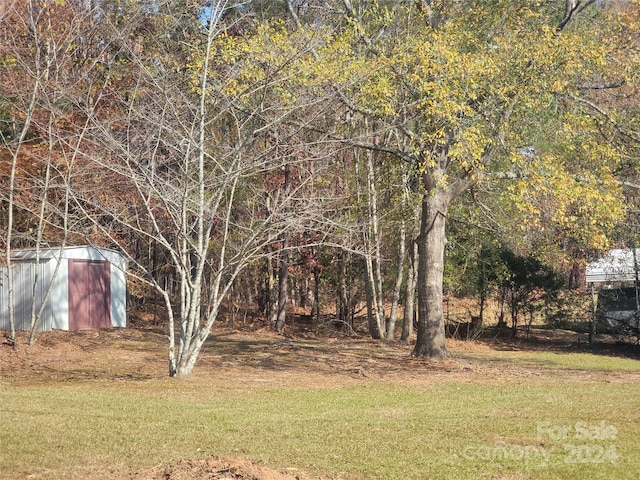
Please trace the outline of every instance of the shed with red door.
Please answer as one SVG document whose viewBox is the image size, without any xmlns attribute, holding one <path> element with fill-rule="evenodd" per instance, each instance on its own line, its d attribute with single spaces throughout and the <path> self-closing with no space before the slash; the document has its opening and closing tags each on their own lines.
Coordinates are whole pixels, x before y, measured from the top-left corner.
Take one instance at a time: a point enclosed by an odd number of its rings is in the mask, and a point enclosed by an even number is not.
<svg viewBox="0 0 640 480">
<path fill-rule="evenodd" d="M 38 250 L 18 250 L 11 253 L 11 264 L 14 322 L 15 330 L 30 330 L 34 318 L 38 319 L 37 331 L 94 329 L 126 326 L 126 261 L 122 255 L 113 250 L 88 246 L 47 248 Z M 5 266 L 0 269 L 0 329 L 10 330 L 9 299 L 9 269 Z"/>
</svg>

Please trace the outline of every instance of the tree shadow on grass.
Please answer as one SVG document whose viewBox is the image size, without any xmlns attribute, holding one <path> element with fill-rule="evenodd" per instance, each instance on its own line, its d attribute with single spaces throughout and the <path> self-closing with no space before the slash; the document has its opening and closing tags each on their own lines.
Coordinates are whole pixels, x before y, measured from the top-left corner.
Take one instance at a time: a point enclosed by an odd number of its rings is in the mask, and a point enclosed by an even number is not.
<svg viewBox="0 0 640 480">
<path fill-rule="evenodd" d="M 212 367 L 216 365 L 224 367 L 247 367 L 263 371 L 265 375 L 273 371 L 328 374 L 344 374 L 357 377 L 367 376 L 367 372 L 373 373 L 404 371 L 410 368 L 407 364 L 410 360 L 410 347 L 406 345 L 391 344 L 366 338 L 353 339 L 317 338 L 312 339 L 275 336 L 267 338 L 239 339 L 233 334 L 228 336 L 224 335 L 213 335 L 205 344 L 199 365 Z"/>
</svg>

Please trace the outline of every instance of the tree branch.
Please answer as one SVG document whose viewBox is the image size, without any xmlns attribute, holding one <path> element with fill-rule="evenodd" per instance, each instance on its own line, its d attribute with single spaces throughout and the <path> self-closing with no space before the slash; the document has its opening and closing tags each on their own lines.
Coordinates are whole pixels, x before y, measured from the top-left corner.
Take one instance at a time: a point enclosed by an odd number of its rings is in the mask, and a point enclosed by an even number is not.
<svg viewBox="0 0 640 480">
<path fill-rule="evenodd" d="M 640 143 L 640 136 L 635 135 L 635 132 L 630 132 L 621 127 L 609 114 L 600 107 L 593 102 L 584 98 L 569 94 L 567 94 L 568 97 L 587 106 L 603 117 L 610 125 L 612 125 L 619 134 L 637 143 Z"/>
<path fill-rule="evenodd" d="M 588 0 L 584 3 L 580 0 L 565 0 L 565 13 L 563 18 L 557 26 L 556 28 L 556 32 L 559 33 L 568 25 L 577 14 L 581 12 L 597 0 Z"/>
<path fill-rule="evenodd" d="M 482 177 L 492 180 L 506 180 L 525 179 L 529 179 L 529 174 L 525 172 L 518 172 L 508 171 L 506 172 L 494 172 L 486 174 Z M 640 190 L 640 184 L 628 181 L 621 180 L 617 180 L 617 183 L 621 186 L 630 188 Z M 574 176 L 573 179 L 579 182 L 584 182 L 588 180 L 583 177 Z"/>
</svg>

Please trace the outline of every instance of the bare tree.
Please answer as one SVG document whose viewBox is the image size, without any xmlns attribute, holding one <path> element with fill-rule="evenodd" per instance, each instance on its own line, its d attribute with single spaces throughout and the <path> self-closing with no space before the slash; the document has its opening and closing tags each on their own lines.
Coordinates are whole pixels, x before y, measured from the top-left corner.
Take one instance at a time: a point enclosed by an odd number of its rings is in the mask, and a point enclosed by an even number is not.
<svg viewBox="0 0 640 480">
<path fill-rule="evenodd" d="M 90 63 L 84 45 L 91 44 L 94 17 L 92 10 L 72 2 L 15 2 L 7 5 L 3 11 L 2 34 L 0 53 L 3 57 L 3 73 L 0 85 L 2 113 L 12 120 L 2 124 L 0 132 L 2 136 L 1 157 L 11 159 L 10 175 L 3 179 L 2 200 L 7 202 L 7 227 L 3 235 L 8 266 L 9 316 L 12 331 L 10 335 L 14 338 L 13 275 L 11 250 L 19 239 L 19 246 L 34 248 L 35 263 L 31 295 L 29 344 L 33 344 L 60 265 L 59 260 L 53 278 L 45 285 L 40 277 L 41 245 L 53 244 L 63 249 L 67 239 L 69 213 L 68 206 L 70 177 L 75 174 L 73 165 L 77 158 L 73 146 L 82 142 L 82 129 L 69 128 L 74 114 L 64 93 L 68 85 L 81 85 Z M 17 226 L 13 219 L 17 214 L 19 222 Z M 21 292 L 21 298 L 27 298 L 26 292 Z"/>
<path fill-rule="evenodd" d="M 17 192 L 16 185 L 20 159 L 28 158 L 29 136 L 33 136 L 38 127 L 36 116 L 43 91 L 48 82 L 51 63 L 51 52 L 46 38 L 48 29 L 41 26 L 50 26 L 49 12 L 46 3 L 43 5 L 30 2 L 26 4 L 11 4 L 2 9 L 2 40 L 0 44 L 0 54 L 6 58 L 6 68 L 3 79 L 0 83 L 0 92 L 5 99 L 3 107 L 15 119 L 10 126 L 0 129 L 2 141 L 2 157 L 9 157 L 10 163 L 7 181 L 3 181 L 6 187 L 0 197 L 7 205 L 7 221 L 4 236 L 7 278 L 8 312 L 10 331 L 10 341 L 15 344 L 16 340 L 14 305 L 14 292 L 12 250 L 14 233 L 14 213 L 17 207 L 16 196 Z"/>
<path fill-rule="evenodd" d="M 163 299 L 167 314 L 169 371 L 170 376 L 188 375 L 192 370 L 239 272 L 261 257 L 266 257 L 292 231 L 314 230 L 314 216 L 323 211 L 322 205 L 301 195 L 312 176 L 302 175 L 291 188 L 284 188 L 266 204 L 267 178 L 301 163 L 326 158 L 328 144 L 321 141 L 300 143 L 294 126 L 282 141 L 297 148 L 280 148 L 282 144 L 272 141 L 274 132 L 295 111 L 311 102 L 322 104 L 322 99 L 301 98 L 289 104 L 280 103 L 272 96 L 283 88 L 290 55 L 301 55 L 305 45 L 275 61 L 279 64 L 269 76 L 251 75 L 252 62 L 235 43 L 246 40 L 220 35 L 225 29 L 226 2 L 213 2 L 203 23 L 190 26 L 195 30 L 185 39 L 186 53 L 165 42 L 161 34 L 151 43 L 147 34 L 142 39 L 135 36 L 135 23 L 144 20 L 134 14 L 124 26 L 114 22 L 109 25 L 110 58 L 127 58 L 125 65 L 111 60 L 97 85 L 76 105 L 84 114 L 86 138 L 75 148 L 91 181 L 71 184 L 73 210 L 83 213 L 87 240 L 118 249 L 128 258 L 130 274 L 151 285 Z M 168 260 L 175 282 L 164 282 L 129 245 L 130 238 L 144 238 L 153 243 Z M 223 57 L 220 51 L 239 56 L 237 62 Z M 144 48 L 139 47 L 142 40 L 150 43 Z"/>
</svg>

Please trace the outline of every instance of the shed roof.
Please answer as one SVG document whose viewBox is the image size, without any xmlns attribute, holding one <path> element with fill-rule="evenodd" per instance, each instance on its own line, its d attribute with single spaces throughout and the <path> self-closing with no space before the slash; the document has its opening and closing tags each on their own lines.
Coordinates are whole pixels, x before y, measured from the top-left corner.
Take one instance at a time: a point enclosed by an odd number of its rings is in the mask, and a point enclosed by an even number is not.
<svg viewBox="0 0 640 480">
<path fill-rule="evenodd" d="M 613 249 L 606 256 L 598 260 L 587 265 L 586 272 L 586 279 L 587 283 L 622 281 L 634 281 L 640 266 L 640 249 L 635 249 L 635 254 L 633 249 Z"/>
<path fill-rule="evenodd" d="M 39 249 L 39 259 L 46 260 L 58 258 L 67 259 L 73 259 L 106 260 L 116 264 L 123 268 L 125 259 L 121 254 L 116 251 L 106 248 L 83 245 L 84 246 L 67 246 L 61 249 L 60 247 L 48 247 Z M 12 260 L 17 261 L 28 261 L 36 259 L 36 249 L 24 249 L 22 250 L 16 250 L 12 251 Z"/>
</svg>

